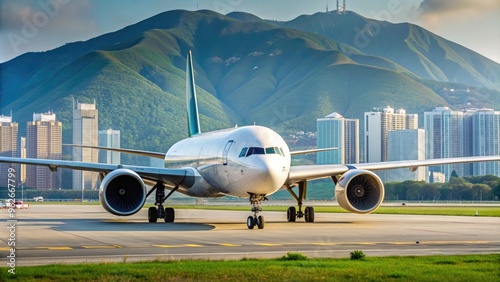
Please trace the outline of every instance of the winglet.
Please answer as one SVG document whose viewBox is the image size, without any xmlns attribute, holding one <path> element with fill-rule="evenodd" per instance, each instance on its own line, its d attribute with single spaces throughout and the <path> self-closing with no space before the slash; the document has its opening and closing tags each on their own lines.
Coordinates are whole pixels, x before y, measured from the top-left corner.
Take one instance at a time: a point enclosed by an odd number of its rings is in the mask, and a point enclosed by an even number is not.
<svg viewBox="0 0 500 282">
<path fill-rule="evenodd" d="M 186 97 L 188 120 L 188 127 L 189 133 L 188 131 L 190 137 L 201 133 L 199 119 L 197 100 L 196 93 L 194 77 L 194 73 L 192 59 L 192 53 L 190 49 L 187 56 L 186 75 Z"/>
</svg>

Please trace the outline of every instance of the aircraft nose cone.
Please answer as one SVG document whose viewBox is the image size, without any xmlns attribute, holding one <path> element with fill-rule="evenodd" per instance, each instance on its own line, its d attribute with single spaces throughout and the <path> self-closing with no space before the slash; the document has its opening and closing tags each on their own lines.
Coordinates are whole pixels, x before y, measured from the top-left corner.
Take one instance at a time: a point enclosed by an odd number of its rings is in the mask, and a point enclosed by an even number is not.
<svg viewBox="0 0 500 282">
<path fill-rule="evenodd" d="M 255 193 L 264 194 L 269 194 L 274 192 L 278 190 L 284 183 L 286 179 L 286 174 L 283 170 L 283 165 L 281 165 L 279 161 L 273 160 L 273 158 L 266 157 L 262 157 L 257 160 L 255 164 L 255 177 L 253 180 L 256 189 L 260 191 Z"/>
</svg>

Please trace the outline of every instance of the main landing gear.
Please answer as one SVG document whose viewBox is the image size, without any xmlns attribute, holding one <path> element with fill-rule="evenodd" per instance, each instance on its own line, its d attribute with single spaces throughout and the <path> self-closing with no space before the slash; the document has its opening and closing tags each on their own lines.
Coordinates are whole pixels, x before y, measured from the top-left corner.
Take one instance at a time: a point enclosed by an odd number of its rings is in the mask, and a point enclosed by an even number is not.
<svg viewBox="0 0 500 282">
<path fill-rule="evenodd" d="M 303 201 L 306 197 L 307 186 L 307 182 L 306 181 L 302 182 L 299 182 L 299 196 L 292 190 L 292 187 L 287 188 L 290 193 L 296 200 L 298 204 L 298 212 L 294 206 L 288 208 L 287 213 L 287 222 L 295 222 L 297 218 L 302 218 L 303 216 L 306 222 L 314 222 L 314 207 L 305 207 L 304 213 L 302 210 Z"/>
<path fill-rule="evenodd" d="M 162 182 L 158 182 L 149 192 L 147 196 L 148 196 L 154 191 L 156 191 L 155 196 L 155 207 L 150 207 L 148 210 L 148 221 L 151 223 L 156 223 L 158 218 L 163 218 L 165 222 L 174 222 L 175 218 L 175 212 L 173 208 L 163 208 L 163 204 L 178 188 L 178 186 L 171 190 L 169 194 L 165 197 L 165 187 Z"/>
<path fill-rule="evenodd" d="M 249 198 L 252 205 L 252 212 L 254 212 L 254 215 L 247 218 L 247 226 L 249 229 L 253 229 L 256 225 L 259 229 L 263 229 L 265 225 L 265 221 L 263 216 L 257 216 L 258 213 L 262 211 L 260 204 L 263 200 L 267 200 L 268 199 L 264 196 L 266 195 L 248 193 L 250 194 L 250 198 Z"/>
</svg>

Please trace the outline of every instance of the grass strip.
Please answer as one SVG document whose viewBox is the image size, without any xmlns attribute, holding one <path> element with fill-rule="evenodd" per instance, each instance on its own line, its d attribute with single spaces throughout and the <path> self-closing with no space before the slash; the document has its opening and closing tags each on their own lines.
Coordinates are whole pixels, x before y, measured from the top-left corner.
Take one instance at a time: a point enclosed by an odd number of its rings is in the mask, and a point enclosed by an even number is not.
<svg viewBox="0 0 500 282">
<path fill-rule="evenodd" d="M 455 216 L 475 216 L 477 210 L 478 216 L 495 217 L 500 217 L 500 207 L 490 206 L 434 206 L 430 205 L 426 206 L 413 206 L 380 206 L 373 214 L 392 214 L 415 215 L 432 215 Z M 175 203 L 165 204 L 171 206 L 177 209 L 189 209 L 212 210 L 222 210 L 245 211 L 250 211 L 250 205 L 236 205 L 232 204 L 226 205 L 222 204 L 218 205 L 176 205 Z M 29 203 L 33 205 L 100 205 L 100 202 L 93 201 L 95 202 L 43 202 Z M 350 213 L 338 206 L 315 206 L 315 212 L 328 213 Z M 267 211 L 286 212 L 288 206 L 269 206 L 263 205 L 263 210 Z M 145 204 L 144 209 L 154 205 L 150 204 Z"/>
<path fill-rule="evenodd" d="M 363 260 L 335 259 L 307 259 L 305 256 L 289 255 L 282 258 L 274 259 L 246 259 L 234 261 L 180 260 L 143 262 L 133 263 L 113 263 L 17 267 L 15 275 L 9 274 L 6 267 L 0 268 L 0 280 L 25 281 L 166 281 L 343 281 L 347 280 L 360 281 L 500 281 L 500 255 L 425 256 L 419 257 L 370 257 Z"/>
</svg>

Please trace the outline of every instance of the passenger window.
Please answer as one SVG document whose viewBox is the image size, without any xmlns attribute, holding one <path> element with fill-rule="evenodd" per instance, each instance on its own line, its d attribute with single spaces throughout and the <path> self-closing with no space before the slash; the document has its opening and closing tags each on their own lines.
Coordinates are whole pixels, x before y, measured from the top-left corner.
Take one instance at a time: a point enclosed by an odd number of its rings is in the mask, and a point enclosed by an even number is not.
<svg viewBox="0 0 500 282">
<path fill-rule="evenodd" d="M 241 151 L 239 155 L 239 158 L 244 157 L 245 157 L 248 149 L 247 147 L 244 147 Z"/>
</svg>

